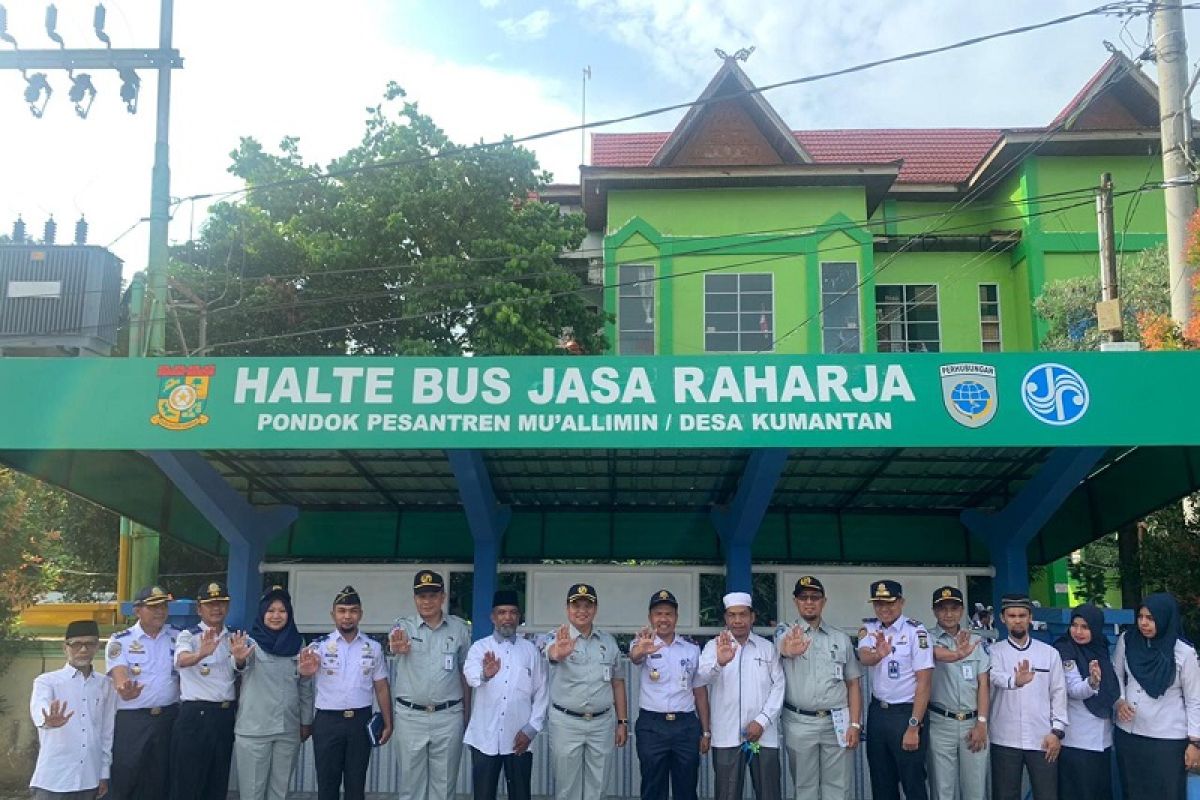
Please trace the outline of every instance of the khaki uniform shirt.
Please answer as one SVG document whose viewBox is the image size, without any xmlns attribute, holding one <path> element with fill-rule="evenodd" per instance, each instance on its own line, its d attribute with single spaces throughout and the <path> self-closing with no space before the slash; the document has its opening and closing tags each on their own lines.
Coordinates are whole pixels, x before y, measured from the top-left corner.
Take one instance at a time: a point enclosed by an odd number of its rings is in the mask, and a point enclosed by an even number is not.
<svg viewBox="0 0 1200 800">
<path fill-rule="evenodd" d="M 930 700 L 931 704 L 951 713 L 970 712 L 977 711 L 978 689 L 980 680 L 987 680 L 991 665 L 991 657 L 981 637 L 972 634 L 971 640 L 977 644 L 971 654 L 961 661 L 947 663 L 935 661 Z M 955 635 L 946 631 L 938 625 L 932 629 L 933 646 L 956 651 Z"/>
<path fill-rule="evenodd" d="M 846 707 L 848 703 L 848 688 L 845 681 L 861 678 L 862 670 L 849 635 L 823 622 L 815 630 L 802 620 L 797 623 L 813 641 L 802 656 L 781 658 L 786 683 L 785 700 L 787 705 L 806 711 L 820 711 Z M 790 628 L 781 624 L 776 630 L 775 638 L 777 647 Z"/>
</svg>

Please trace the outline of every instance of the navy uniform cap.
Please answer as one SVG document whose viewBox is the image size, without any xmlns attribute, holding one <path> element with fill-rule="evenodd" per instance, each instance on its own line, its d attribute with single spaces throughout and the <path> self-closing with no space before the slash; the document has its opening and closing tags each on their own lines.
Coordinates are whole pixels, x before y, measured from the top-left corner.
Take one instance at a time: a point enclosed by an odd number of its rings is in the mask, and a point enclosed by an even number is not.
<svg viewBox="0 0 1200 800">
<path fill-rule="evenodd" d="M 594 586 L 585 583 L 573 584 L 568 591 L 567 600 L 568 604 L 578 599 L 587 599 L 593 602 L 598 602 L 598 595 Z"/>
<path fill-rule="evenodd" d="M 893 602 L 903 597 L 902 586 L 899 582 L 891 580 L 881 580 L 873 582 L 870 586 L 870 596 L 868 602 Z"/>
<path fill-rule="evenodd" d="M 943 602 L 956 602 L 961 605 L 964 604 L 964 596 L 962 591 L 956 587 L 947 585 L 941 587 L 934 591 L 932 598 L 932 606 L 936 606 Z"/>
<path fill-rule="evenodd" d="M 201 604 L 209 602 L 229 601 L 230 597 L 227 589 L 224 584 L 218 581 L 212 581 L 201 586 L 197 594 L 197 601 Z"/>
<path fill-rule="evenodd" d="M 820 580 L 813 576 L 806 575 L 800 577 L 796 582 L 793 593 L 794 596 L 798 596 L 804 591 L 808 590 L 817 591 L 825 596 L 825 590 Z"/>
<path fill-rule="evenodd" d="M 651 597 L 649 603 L 649 608 L 652 609 L 656 606 L 662 604 L 668 604 L 678 609 L 678 602 L 675 596 L 668 590 L 664 588 L 655 592 Z"/>
<path fill-rule="evenodd" d="M 133 598 L 134 605 L 145 605 L 143 606 L 157 605 L 168 602 L 174 598 L 162 588 L 156 585 L 143 587 Z"/>
<path fill-rule="evenodd" d="M 440 574 L 431 570 L 420 570 L 414 577 L 413 589 L 415 594 L 427 591 L 438 592 L 444 590 L 444 579 Z"/>
<path fill-rule="evenodd" d="M 346 606 L 361 606 L 361 599 L 354 587 L 347 585 L 335 595 L 334 602 L 335 606 L 341 605 Z"/>
</svg>

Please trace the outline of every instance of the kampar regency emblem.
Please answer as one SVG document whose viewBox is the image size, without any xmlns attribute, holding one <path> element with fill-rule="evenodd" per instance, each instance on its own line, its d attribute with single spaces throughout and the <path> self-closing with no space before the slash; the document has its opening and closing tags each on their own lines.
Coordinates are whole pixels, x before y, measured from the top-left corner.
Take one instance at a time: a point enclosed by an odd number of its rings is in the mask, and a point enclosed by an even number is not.
<svg viewBox="0 0 1200 800">
<path fill-rule="evenodd" d="M 157 413 L 150 419 L 151 423 L 169 430 L 186 430 L 209 423 L 209 418 L 204 412 L 209 394 L 210 382 L 216 366 L 164 365 L 157 368 L 160 381 L 157 402 Z"/>
</svg>

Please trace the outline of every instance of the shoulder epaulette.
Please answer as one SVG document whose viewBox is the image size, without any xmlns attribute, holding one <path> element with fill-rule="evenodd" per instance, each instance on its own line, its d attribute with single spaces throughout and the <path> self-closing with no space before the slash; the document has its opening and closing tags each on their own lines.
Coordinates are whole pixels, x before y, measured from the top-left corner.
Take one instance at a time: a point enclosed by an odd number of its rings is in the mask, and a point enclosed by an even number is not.
<svg viewBox="0 0 1200 800">
<path fill-rule="evenodd" d="M 879 621 L 877 617 L 870 617 L 868 618 L 863 618 L 863 622 L 866 623 L 876 623 Z"/>
<path fill-rule="evenodd" d="M 193 635 L 202 633 L 202 628 L 198 625 L 192 626 L 185 630 Z"/>
<path fill-rule="evenodd" d="M 111 639 L 118 639 L 126 637 L 130 635 L 132 629 L 126 629 L 116 633 L 112 635 Z"/>
<path fill-rule="evenodd" d="M 905 619 L 908 624 L 914 627 L 922 627 L 922 623 L 910 617 Z"/>
</svg>

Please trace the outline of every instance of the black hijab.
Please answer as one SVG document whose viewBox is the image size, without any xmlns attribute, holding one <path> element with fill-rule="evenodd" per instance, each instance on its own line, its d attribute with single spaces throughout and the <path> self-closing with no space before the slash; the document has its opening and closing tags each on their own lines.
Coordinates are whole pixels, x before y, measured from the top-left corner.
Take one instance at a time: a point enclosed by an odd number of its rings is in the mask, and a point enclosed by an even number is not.
<svg viewBox="0 0 1200 800">
<path fill-rule="evenodd" d="M 1093 715 L 1102 719 L 1111 719 L 1113 706 L 1121 693 L 1109 652 L 1108 642 L 1103 630 L 1104 623 L 1103 611 L 1093 604 L 1082 604 L 1071 611 L 1071 624 L 1077 618 L 1082 619 L 1092 634 L 1087 645 L 1077 644 L 1068 632 L 1056 640 L 1054 644 L 1064 662 L 1071 661 L 1081 676 L 1087 677 L 1090 662 L 1094 660 L 1099 663 L 1101 670 L 1101 681 L 1097 694 L 1084 700 L 1084 704 Z"/>
<path fill-rule="evenodd" d="M 271 655 L 285 657 L 290 657 L 298 654 L 303 644 L 303 640 L 295 624 L 292 603 L 289 593 L 281 587 L 273 587 L 260 598 L 258 612 L 250 632 L 251 637 L 258 648 Z M 267 627 L 264 620 L 265 614 L 272 603 L 279 599 L 284 605 L 288 615 L 287 623 L 283 629 L 276 631 Z"/>
<path fill-rule="evenodd" d="M 1167 593 L 1156 593 L 1145 598 L 1140 606 L 1149 610 L 1156 624 L 1155 636 L 1149 639 L 1142 635 L 1136 625 L 1125 632 L 1125 654 L 1129 670 L 1142 688 L 1152 697 L 1157 698 L 1163 695 L 1176 678 L 1175 645 L 1180 635 L 1181 621 L 1177 602 L 1173 596 Z"/>
</svg>

